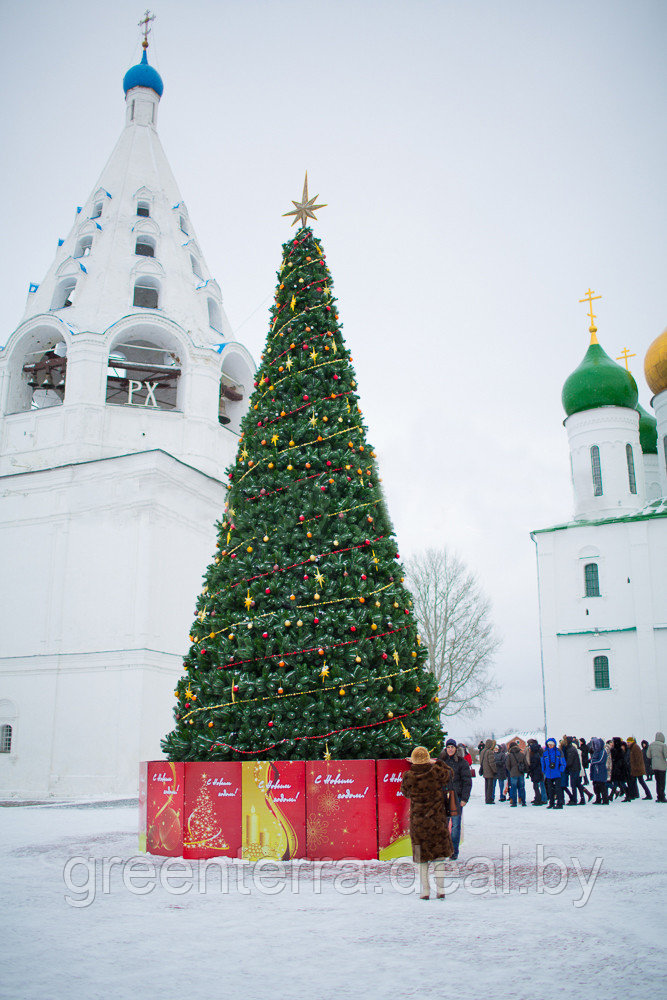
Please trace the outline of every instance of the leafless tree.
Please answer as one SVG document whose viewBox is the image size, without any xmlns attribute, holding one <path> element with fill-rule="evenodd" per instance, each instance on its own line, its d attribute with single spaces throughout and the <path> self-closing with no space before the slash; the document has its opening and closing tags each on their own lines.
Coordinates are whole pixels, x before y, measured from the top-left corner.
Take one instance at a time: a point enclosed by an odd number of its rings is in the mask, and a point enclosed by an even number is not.
<svg viewBox="0 0 667 1000">
<path fill-rule="evenodd" d="M 445 549 L 427 549 L 406 561 L 406 580 L 413 596 L 415 614 L 429 655 L 428 665 L 440 684 L 440 703 L 443 716 L 472 716 L 480 713 L 482 705 L 500 688 L 490 673 L 494 655 L 500 644 L 491 617 L 489 601 L 481 590 L 476 578 L 459 558 Z"/>
</svg>

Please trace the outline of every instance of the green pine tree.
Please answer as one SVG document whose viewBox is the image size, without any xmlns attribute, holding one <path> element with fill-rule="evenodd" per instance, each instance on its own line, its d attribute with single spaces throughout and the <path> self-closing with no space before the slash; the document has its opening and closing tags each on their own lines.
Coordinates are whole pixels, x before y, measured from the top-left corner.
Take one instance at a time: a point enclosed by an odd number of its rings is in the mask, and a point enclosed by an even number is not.
<svg viewBox="0 0 667 1000">
<path fill-rule="evenodd" d="M 416 742 L 438 751 L 443 741 L 435 678 L 425 668 L 426 652 L 419 639 L 391 522 L 384 503 L 375 458 L 362 421 L 352 360 L 343 339 L 325 255 L 309 227 L 285 243 L 268 337 L 243 426 L 236 463 L 229 471 L 229 492 L 223 520 L 218 523 L 217 552 L 206 573 L 182 678 L 176 688 L 175 728 L 163 741 L 163 750 L 171 760 L 321 759 L 329 753 L 336 759 L 404 757 Z"/>
</svg>

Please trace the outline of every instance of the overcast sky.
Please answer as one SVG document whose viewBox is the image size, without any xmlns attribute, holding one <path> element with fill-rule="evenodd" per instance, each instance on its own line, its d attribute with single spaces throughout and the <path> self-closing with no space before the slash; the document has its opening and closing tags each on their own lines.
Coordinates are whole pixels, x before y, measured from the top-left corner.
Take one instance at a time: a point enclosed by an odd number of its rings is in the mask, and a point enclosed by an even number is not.
<svg viewBox="0 0 667 1000">
<path fill-rule="evenodd" d="M 289 221 L 280 217 L 300 194 L 306 167 L 312 193 L 328 204 L 314 227 L 327 252 L 347 341 L 353 352 L 368 435 L 379 455 L 388 502 L 403 556 L 425 547 L 448 545 L 477 573 L 503 640 L 495 671 L 504 688 L 479 719 L 449 726 L 459 736 L 480 728 L 535 728 L 542 718 L 535 554 L 529 531 L 568 519 L 573 512 L 567 444 L 560 398 L 562 384 L 589 346 L 587 311 L 578 301 L 589 286 L 604 296 L 597 304 L 600 343 L 613 358 L 627 345 L 644 407 L 650 406 L 642 356 L 665 325 L 666 5 L 663 0 L 436 2 L 200 0 L 156 0 L 150 59 L 165 79 L 158 130 L 212 274 L 218 279 L 235 334 L 257 358 L 266 337 L 268 309 Z M 4 252 L 1 273 L 3 344 L 21 319 L 29 281 L 41 281 L 80 204 L 87 198 L 124 124 L 123 73 L 141 57 L 139 21 L 144 2 L 2 2 L 0 6 L 0 46 L 4 94 L 0 115 L 0 189 L 3 194 Z"/>
</svg>

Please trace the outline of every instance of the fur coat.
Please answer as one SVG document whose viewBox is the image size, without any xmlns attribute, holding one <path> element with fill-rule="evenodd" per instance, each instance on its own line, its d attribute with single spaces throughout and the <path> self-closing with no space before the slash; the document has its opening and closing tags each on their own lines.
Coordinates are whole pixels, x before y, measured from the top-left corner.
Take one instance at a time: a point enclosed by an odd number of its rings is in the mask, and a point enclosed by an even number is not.
<svg viewBox="0 0 667 1000">
<path fill-rule="evenodd" d="M 410 832 L 414 862 L 427 862 L 450 857 L 454 851 L 448 827 L 448 821 L 445 809 L 444 792 L 445 788 L 452 778 L 452 770 L 439 759 L 429 764 L 412 765 L 404 774 L 401 787 L 402 794 L 410 800 Z"/>
<path fill-rule="evenodd" d="M 643 777 L 645 773 L 643 754 L 641 748 L 635 741 L 631 742 L 629 747 L 630 773 L 632 777 Z"/>
</svg>

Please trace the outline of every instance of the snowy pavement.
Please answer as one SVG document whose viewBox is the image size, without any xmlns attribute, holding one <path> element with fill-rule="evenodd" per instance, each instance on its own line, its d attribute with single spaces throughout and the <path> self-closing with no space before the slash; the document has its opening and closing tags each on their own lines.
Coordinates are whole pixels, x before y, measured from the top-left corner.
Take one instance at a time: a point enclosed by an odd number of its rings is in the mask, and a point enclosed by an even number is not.
<svg viewBox="0 0 667 1000">
<path fill-rule="evenodd" d="M 465 814 L 465 840 L 457 867 L 453 862 L 446 901 L 420 900 L 407 862 L 268 865 L 168 860 L 138 854 L 136 808 L 125 805 L 85 808 L 50 806 L 6 808 L 0 812 L 3 918 L 0 951 L 0 997 L 12 1000 L 228 1000 L 344 1000 L 348 998 L 456 998 L 460 1000 L 543 1000 L 578 995 L 590 1000 L 656 1000 L 667 981 L 665 894 L 667 887 L 667 807 L 643 801 L 549 811 L 534 807 L 484 806 L 479 779 Z"/>
</svg>

